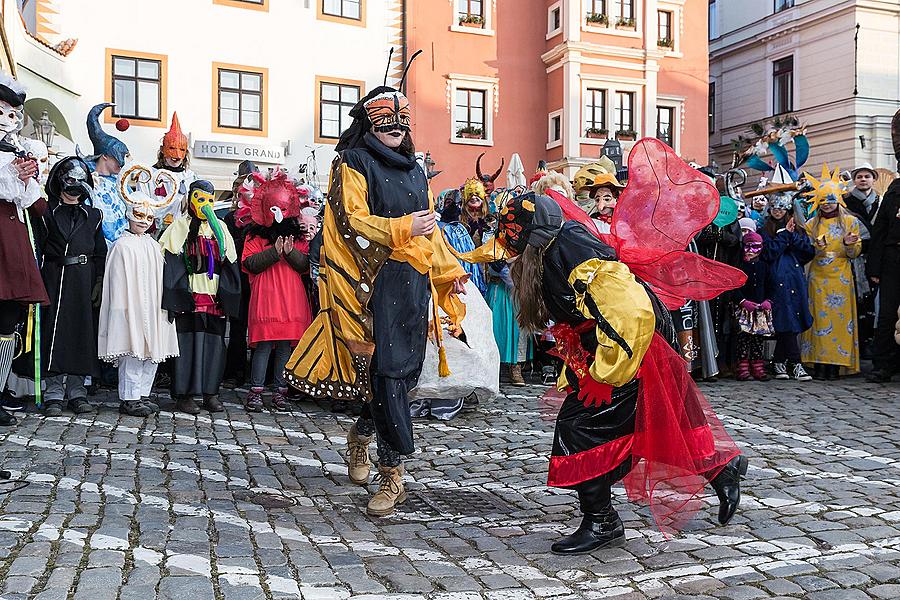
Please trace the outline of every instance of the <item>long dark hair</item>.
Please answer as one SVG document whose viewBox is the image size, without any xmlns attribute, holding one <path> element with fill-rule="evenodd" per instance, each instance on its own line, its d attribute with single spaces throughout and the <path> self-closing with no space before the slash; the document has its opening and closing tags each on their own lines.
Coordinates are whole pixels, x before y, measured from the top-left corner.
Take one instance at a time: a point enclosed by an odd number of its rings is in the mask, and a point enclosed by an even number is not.
<svg viewBox="0 0 900 600">
<path fill-rule="evenodd" d="M 521 255 L 515 260 L 511 268 L 511 276 L 515 284 L 513 295 L 518 307 L 517 320 L 521 328 L 527 331 L 542 331 L 550 320 L 550 315 L 543 298 L 542 281 L 542 252 L 534 246 L 528 245 Z"/>
</svg>

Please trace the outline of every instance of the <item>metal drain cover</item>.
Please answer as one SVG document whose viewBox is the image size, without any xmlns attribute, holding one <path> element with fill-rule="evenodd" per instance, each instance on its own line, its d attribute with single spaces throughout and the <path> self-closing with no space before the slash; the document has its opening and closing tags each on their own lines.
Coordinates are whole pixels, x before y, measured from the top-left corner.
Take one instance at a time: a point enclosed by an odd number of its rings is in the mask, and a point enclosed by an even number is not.
<svg viewBox="0 0 900 600">
<path fill-rule="evenodd" d="M 295 505 L 296 501 L 294 499 L 281 495 L 265 493 L 259 493 L 243 492 L 234 494 L 238 500 L 249 502 L 263 507 L 269 509 L 287 508 Z"/>
<path fill-rule="evenodd" d="M 455 515 L 478 516 L 509 514 L 514 509 L 498 496 L 486 491 L 480 491 L 453 489 L 442 489 L 440 490 L 423 490 L 408 493 L 407 501 L 397 508 L 403 512 L 419 512 L 434 516 Z"/>
</svg>

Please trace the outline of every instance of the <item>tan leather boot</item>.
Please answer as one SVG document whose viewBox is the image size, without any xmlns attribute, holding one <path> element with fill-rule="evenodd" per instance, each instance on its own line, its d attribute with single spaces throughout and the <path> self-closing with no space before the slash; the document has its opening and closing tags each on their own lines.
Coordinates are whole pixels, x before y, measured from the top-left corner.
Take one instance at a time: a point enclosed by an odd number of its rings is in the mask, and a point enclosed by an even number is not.
<svg viewBox="0 0 900 600">
<path fill-rule="evenodd" d="M 367 485 L 368 483 L 372 464 L 369 457 L 368 451 L 368 447 L 374 436 L 360 436 L 357 432 L 356 424 L 354 424 L 349 431 L 347 435 L 347 449 L 346 454 L 348 462 L 348 475 L 351 482 L 357 485 Z"/>
<path fill-rule="evenodd" d="M 387 516 L 394 512 L 395 506 L 404 502 L 407 498 L 402 479 L 403 470 L 402 465 L 391 468 L 379 466 L 377 475 L 380 485 L 378 490 L 369 501 L 367 508 L 367 514 L 374 516 Z"/>
<path fill-rule="evenodd" d="M 511 385 L 516 386 L 525 386 L 526 384 L 524 380 L 522 372 L 522 368 L 520 364 L 513 364 L 510 368 L 510 381 Z"/>
</svg>

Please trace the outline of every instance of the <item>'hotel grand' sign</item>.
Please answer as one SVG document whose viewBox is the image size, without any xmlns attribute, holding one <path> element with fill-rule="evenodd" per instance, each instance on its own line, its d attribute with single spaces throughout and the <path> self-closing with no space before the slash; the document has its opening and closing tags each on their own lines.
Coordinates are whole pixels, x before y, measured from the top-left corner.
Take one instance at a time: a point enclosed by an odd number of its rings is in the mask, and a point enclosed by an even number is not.
<svg viewBox="0 0 900 600">
<path fill-rule="evenodd" d="M 280 146 L 268 146 L 218 141 L 205 141 L 199 140 L 194 142 L 193 149 L 193 156 L 197 158 L 204 158 L 241 161 L 246 160 L 263 163 L 278 164 L 283 164 L 285 160 L 284 148 Z"/>
</svg>

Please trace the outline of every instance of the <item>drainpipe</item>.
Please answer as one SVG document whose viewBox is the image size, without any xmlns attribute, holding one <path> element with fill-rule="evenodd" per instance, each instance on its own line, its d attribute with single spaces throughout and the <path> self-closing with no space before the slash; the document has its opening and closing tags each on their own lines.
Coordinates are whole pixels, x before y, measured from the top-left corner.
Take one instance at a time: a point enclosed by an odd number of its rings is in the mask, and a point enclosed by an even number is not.
<svg viewBox="0 0 900 600">
<path fill-rule="evenodd" d="M 408 18 L 407 14 L 408 6 L 408 0 L 401 0 L 402 16 L 401 22 L 402 62 L 403 67 L 405 68 L 408 58 Z M 407 84 L 405 81 L 402 89 L 400 91 L 406 95 Z"/>
</svg>

